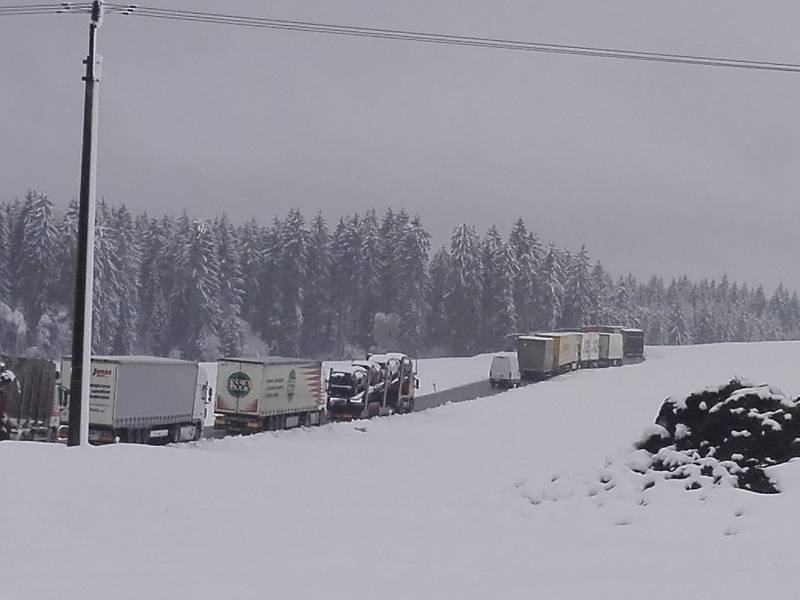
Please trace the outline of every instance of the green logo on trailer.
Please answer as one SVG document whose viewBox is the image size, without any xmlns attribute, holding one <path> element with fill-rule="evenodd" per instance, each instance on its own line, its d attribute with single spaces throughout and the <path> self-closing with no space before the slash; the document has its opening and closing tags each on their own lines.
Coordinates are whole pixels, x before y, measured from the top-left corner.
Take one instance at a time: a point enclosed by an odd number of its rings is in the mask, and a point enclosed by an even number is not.
<svg viewBox="0 0 800 600">
<path fill-rule="evenodd" d="M 229 394 L 236 398 L 241 398 L 247 396 L 251 390 L 251 379 L 247 374 L 241 371 L 238 371 L 231 374 L 228 378 L 226 384 L 226 388 Z"/>
</svg>

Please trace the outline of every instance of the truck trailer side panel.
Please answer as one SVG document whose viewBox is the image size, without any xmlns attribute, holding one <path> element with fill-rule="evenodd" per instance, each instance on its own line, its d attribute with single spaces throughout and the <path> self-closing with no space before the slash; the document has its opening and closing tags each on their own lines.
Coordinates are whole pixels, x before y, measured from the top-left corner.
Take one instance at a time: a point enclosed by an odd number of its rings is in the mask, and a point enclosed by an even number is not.
<svg viewBox="0 0 800 600">
<path fill-rule="evenodd" d="M 575 333 L 545 332 L 538 333 L 534 334 L 538 337 L 548 337 L 553 339 L 553 371 L 564 371 L 576 367 L 579 360 L 579 356 L 581 345 L 581 333 Z"/>
<path fill-rule="evenodd" d="M 144 425 L 151 426 L 184 422 L 188 423 L 202 418 L 202 414 L 195 415 L 197 392 L 198 370 L 197 364 L 188 362 L 150 363 L 145 364 L 130 362 L 120 364 L 117 369 L 116 394 L 113 422 L 114 428 L 126 428 Z"/>
<path fill-rule="evenodd" d="M 217 385 L 216 411 L 222 414 L 240 414 L 264 416 L 321 410 L 323 403 L 321 399 L 321 363 L 317 361 L 273 357 L 262 359 L 224 359 L 219 362 Z"/>
<path fill-rule="evenodd" d="M 299 412 L 307 412 L 317 410 L 321 407 L 321 363 L 314 361 L 305 361 L 291 364 L 267 364 L 264 369 L 263 392 L 259 407 L 259 414 L 263 416 L 286 413 Z"/>
</svg>

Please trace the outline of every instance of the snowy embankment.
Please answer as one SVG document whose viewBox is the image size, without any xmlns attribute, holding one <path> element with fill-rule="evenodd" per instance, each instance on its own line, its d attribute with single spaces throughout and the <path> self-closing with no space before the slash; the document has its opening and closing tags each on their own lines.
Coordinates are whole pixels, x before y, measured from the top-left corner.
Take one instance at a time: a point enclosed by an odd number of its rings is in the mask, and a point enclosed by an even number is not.
<svg viewBox="0 0 800 600">
<path fill-rule="evenodd" d="M 5 516 L 0 553 L 0 588 L 7 599 L 108 597 L 118 599 L 149 597 L 374 599 L 477 598 L 629 599 L 790 597 L 794 593 L 792 549 L 797 535 L 796 507 L 800 501 L 800 463 L 773 469 L 785 493 L 766 497 L 735 489 L 684 491 L 681 482 L 662 482 L 647 491 L 625 466 L 632 444 L 652 422 L 664 397 L 720 383 L 737 374 L 777 385 L 793 396 L 800 393 L 800 342 L 648 349 L 648 362 L 613 369 L 582 371 L 492 397 L 403 416 L 165 448 L 126 446 L 74 449 L 42 444 L 0 443 L 0 466 L 6 483 L 0 487 L 0 505 Z"/>
</svg>

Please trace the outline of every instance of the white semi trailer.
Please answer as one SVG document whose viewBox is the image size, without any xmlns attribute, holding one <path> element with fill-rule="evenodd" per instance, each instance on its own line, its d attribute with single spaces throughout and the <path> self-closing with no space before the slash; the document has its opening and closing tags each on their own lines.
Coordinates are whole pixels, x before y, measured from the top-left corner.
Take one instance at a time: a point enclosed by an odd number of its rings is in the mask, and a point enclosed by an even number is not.
<svg viewBox="0 0 800 600">
<path fill-rule="evenodd" d="M 211 397 L 211 389 L 204 373 L 195 362 L 147 356 L 94 356 L 91 361 L 89 412 L 89 438 L 91 443 L 127 442 L 131 443 L 176 442 L 198 440 L 202 435 L 204 414 Z M 71 359 L 64 359 L 61 366 L 62 406 L 68 407 L 69 399 L 68 388 L 71 376 Z M 66 424 L 69 418 L 68 410 L 63 410 L 61 423 Z"/>
<path fill-rule="evenodd" d="M 228 433 L 250 433 L 321 424 L 324 414 L 324 403 L 322 399 L 321 362 L 296 358 L 268 357 L 264 358 L 225 358 L 218 361 L 215 428 L 223 429 Z"/>
</svg>

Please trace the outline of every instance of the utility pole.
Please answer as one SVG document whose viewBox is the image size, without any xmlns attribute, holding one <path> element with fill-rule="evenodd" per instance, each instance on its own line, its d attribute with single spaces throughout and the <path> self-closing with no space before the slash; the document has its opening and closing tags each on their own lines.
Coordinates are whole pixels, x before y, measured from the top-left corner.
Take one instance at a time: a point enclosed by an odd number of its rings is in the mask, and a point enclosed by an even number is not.
<svg viewBox="0 0 800 600">
<path fill-rule="evenodd" d="M 96 52 L 97 40 L 97 31 L 102 22 L 103 8 L 101 0 L 93 0 L 89 30 L 89 51 L 84 63 L 86 67 L 84 79 L 85 84 L 80 191 L 78 222 L 78 239 L 76 267 L 69 412 L 69 446 L 87 445 L 89 419 L 93 284 L 97 161 L 97 134 L 98 122 L 97 105 L 101 58 Z"/>
</svg>

